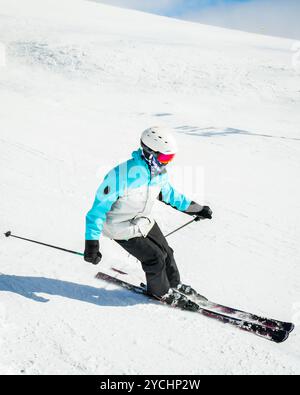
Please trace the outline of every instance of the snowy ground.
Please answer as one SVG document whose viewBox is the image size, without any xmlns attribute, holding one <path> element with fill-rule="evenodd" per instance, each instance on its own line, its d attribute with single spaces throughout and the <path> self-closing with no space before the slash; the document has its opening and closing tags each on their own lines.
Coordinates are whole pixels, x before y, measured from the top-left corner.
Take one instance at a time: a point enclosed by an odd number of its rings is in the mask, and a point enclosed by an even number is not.
<svg viewBox="0 0 300 395">
<path fill-rule="evenodd" d="M 300 157 L 300 72 L 293 68 L 292 41 L 215 28 L 102 5 L 82 0 L 0 0 L 0 42 L 6 47 L 6 67 L 0 67 L 0 233 L 10 230 L 17 234 L 81 251 L 84 243 L 84 217 L 93 200 L 95 190 L 106 170 L 128 156 L 137 147 L 140 133 L 146 127 L 159 123 L 175 129 L 181 149 L 171 171 L 175 185 L 200 202 L 209 203 L 215 212 L 213 221 L 194 224 L 169 238 L 184 278 L 213 300 L 276 318 L 300 323 L 300 189 L 299 185 Z M 35 374 L 180 374 L 300 374 L 300 338 L 298 327 L 285 344 L 277 345 L 205 318 L 167 308 L 94 279 L 97 269 L 75 256 L 13 239 L 0 238 L 0 373 Z M 104 259 L 99 268 L 108 272 L 112 266 L 128 270 L 134 282 L 144 278 L 139 265 L 110 240 L 100 240 Z M 158 203 L 155 210 L 164 231 L 169 231 L 188 220 L 184 215 Z"/>
</svg>

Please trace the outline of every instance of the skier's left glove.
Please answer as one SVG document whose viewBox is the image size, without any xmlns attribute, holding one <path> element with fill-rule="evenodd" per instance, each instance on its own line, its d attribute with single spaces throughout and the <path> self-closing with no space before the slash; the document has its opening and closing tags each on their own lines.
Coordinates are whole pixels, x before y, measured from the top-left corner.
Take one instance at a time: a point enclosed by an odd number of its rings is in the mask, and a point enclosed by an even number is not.
<svg viewBox="0 0 300 395">
<path fill-rule="evenodd" d="M 202 219 L 212 219 L 212 213 L 213 213 L 209 206 L 203 206 L 203 209 L 197 213 L 196 212 L 196 216 L 195 221 L 198 221 Z"/>
<path fill-rule="evenodd" d="M 84 260 L 95 265 L 99 263 L 101 261 L 102 257 L 102 255 L 99 250 L 99 241 L 97 240 L 86 240 L 85 243 Z"/>
<path fill-rule="evenodd" d="M 212 219 L 212 211 L 209 206 L 202 206 L 197 203 L 193 201 L 192 201 L 190 205 L 186 211 L 185 212 L 190 215 L 195 216 L 196 216 L 195 221 L 198 221 L 202 219 Z"/>
</svg>

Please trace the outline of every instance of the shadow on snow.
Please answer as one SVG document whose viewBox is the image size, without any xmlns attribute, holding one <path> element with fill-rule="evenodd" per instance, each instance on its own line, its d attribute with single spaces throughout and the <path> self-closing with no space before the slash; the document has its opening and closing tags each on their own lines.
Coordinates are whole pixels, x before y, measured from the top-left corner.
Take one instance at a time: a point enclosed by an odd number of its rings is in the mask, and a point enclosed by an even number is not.
<svg viewBox="0 0 300 395">
<path fill-rule="evenodd" d="M 128 306 L 145 303 L 150 303 L 143 296 L 130 294 L 130 291 L 121 289 L 109 290 L 102 288 L 98 288 L 60 280 L 41 277 L 29 277 L 19 276 L 0 274 L 0 291 L 4 291 L 14 293 L 35 301 L 43 303 L 49 302 L 51 300 L 37 294 L 43 294 L 55 296 L 59 296 L 70 299 L 76 300 L 101 306 Z"/>
<path fill-rule="evenodd" d="M 222 137 L 233 135 L 241 135 L 261 137 L 267 138 L 282 139 L 296 141 L 300 141 L 300 138 L 289 137 L 281 136 L 275 136 L 268 134 L 264 134 L 256 133 L 244 130 L 232 128 L 226 128 L 220 129 L 213 127 L 202 128 L 195 126 L 184 125 L 175 128 L 176 131 L 185 134 L 198 136 L 205 137 L 219 137 L 224 136 Z"/>
</svg>

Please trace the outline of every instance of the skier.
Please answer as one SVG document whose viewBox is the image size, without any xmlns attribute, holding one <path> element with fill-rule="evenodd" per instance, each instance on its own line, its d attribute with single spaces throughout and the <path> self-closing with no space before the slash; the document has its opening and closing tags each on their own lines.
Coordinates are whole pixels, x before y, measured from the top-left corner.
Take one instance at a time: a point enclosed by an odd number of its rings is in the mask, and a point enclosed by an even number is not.
<svg viewBox="0 0 300 395">
<path fill-rule="evenodd" d="M 177 150 L 177 144 L 171 131 L 166 128 L 152 127 L 143 132 L 141 138 L 141 147 L 132 153 L 132 158 L 116 167 L 108 173 L 97 191 L 93 206 L 86 216 L 86 227 L 84 259 L 88 262 L 95 264 L 100 262 L 102 255 L 99 250 L 99 238 L 102 233 L 115 241 L 128 252 L 139 260 L 146 275 L 147 285 L 147 291 L 169 304 L 185 308 L 191 307 L 191 303 L 186 296 L 197 293 L 191 287 L 181 283 L 179 271 L 174 258 L 173 251 L 151 214 L 152 207 L 157 198 L 166 204 L 189 215 L 196 216 L 196 220 L 212 218 L 212 210 L 207 206 L 200 205 L 179 193 L 171 186 L 166 169 L 167 165 L 173 160 Z"/>
</svg>

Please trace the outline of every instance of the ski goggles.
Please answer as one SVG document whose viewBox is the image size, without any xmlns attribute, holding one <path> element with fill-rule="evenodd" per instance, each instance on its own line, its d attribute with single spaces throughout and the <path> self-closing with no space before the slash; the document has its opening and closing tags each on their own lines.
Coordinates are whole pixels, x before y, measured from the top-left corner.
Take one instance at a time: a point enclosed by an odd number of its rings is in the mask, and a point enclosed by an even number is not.
<svg viewBox="0 0 300 395">
<path fill-rule="evenodd" d="M 174 159 L 175 155 L 176 154 L 168 154 L 158 153 L 157 158 L 158 161 L 163 164 L 167 164 L 169 163 Z"/>
</svg>

